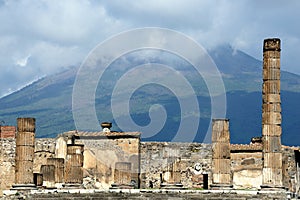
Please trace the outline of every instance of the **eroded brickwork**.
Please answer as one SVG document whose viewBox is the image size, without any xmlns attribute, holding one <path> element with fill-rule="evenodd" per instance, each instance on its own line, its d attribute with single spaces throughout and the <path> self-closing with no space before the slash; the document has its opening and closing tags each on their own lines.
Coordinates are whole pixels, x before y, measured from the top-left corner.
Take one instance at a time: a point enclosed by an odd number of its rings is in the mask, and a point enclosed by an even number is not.
<svg viewBox="0 0 300 200">
<path fill-rule="evenodd" d="M 40 173 L 41 165 L 45 165 L 47 163 L 47 159 L 55 157 L 55 146 L 56 142 L 54 138 L 36 138 L 35 141 L 35 150 L 34 159 L 33 172 L 36 173 Z"/>
<path fill-rule="evenodd" d="M 168 171 L 168 167 L 172 164 L 176 166 L 175 169 L 180 171 L 181 182 L 185 188 L 196 188 L 203 187 L 203 175 L 207 174 L 207 184 L 211 184 L 211 160 L 212 156 L 211 151 L 211 144 L 191 143 L 179 143 L 157 142 L 141 142 L 141 188 L 160 188 L 160 185 L 165 177 L 163 177 L 163 172 Z"/>
<path fill-rule="evenodd" d="M 191 143 L 146 142 L 141 142 L 140 147 L 140 157 L 141 161 L 140 176 L 140 188 L 160 188 L 161 180 L 167 178 L 163 176 L 163 172 L 168 171 L 168 166 L 174 165 L 175 169 L 180 171 L 181 182 L 185 188 L 204 188 L 204 176 L 207 176 L 207 186 L 212 183 L 211 177 L 212 159 L 211 144 Z M 139 156 L 130 157 L 123 151 L 125 140 L 118 139 L 118 141 L 100 140 L 85 140 L 84 164 L 83 187 L 89 189 L 108 189 L 114 181 L 114 163 L 118 159 L 122 162 L 131 161 L 139 158 Z M 233 185 L 235 189 L 259 189 L 262 179 L 262 146 L 258 144 L 254 145 L 243 145 L 231 144 L 231 169 L 233 181 Z M 0 169 L 1 177 L 6 180 L 1 182 L 1 189 L 10 189 L 14 182 L 15 152 L 15 139 L 11 138 L 9 139 L 1 139 Z M 296 193 L 299 189 L 299 173 L 296 166 L 299 165 L 295 152 L 299 152 L 299 148 L 283 146 L 283 185 L 291 191 Z M 47 158 L 56 157 L 55 150 L 58 139 L 45 139 L 35 139 L 34 173 L 40 173 L 41 166 L 47 164 Z M 133 140 L 131 139 L 127 140 L 127 145 L 133 144 Z M 120 147 L 115 144 L 124 144 Z"/>
</svg>

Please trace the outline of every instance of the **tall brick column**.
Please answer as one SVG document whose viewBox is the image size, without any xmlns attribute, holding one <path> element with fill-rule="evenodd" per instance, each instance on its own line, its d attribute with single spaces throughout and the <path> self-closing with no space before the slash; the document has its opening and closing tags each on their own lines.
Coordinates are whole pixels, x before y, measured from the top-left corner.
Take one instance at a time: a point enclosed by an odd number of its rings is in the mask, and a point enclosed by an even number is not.
<svg viewBox="0 0 300 200">
<path fill-rule="evenodd" d="M 18 118 L 17 121 L 17 125 L 16 146 L 15 169 L 15 185 L 13 185 L 14 190 L 15 189 L 26 189 L 26 188 L 30 189 L 33 187 L 35 187 L 34 183 L 33 168 L 34 148 L 35 144 L 35 118 Z"/>
<path fill-rule="evenodd" d="M 230 139 L 229 124 L 229 120 L 227 119 L 213 119 L 212 136 L 212 182 L 211 187 L 212 189 L 216 189 L 231 188 L 232 186 L 231 162 L 230 149 Z"/>
<path fill-rule="evenodd" d="M 263 98 L 262 117 L 262 128 L 263 150 L 263 173 L 262 188 L 282 188 L 282 163 L 281 140 L 282 129 L 281 128 L 281 111 L 280 88 L 280 39 L 275 38 L 264 40 L 263 49 L 263 83 L 262 94 Z"/>
</svg>

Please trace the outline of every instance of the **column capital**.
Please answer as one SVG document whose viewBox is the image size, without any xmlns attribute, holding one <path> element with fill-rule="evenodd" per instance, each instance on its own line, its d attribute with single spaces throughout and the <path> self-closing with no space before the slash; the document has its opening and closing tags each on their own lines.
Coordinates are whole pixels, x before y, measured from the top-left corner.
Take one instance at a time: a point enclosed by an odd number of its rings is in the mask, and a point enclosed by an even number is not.
<svg viewBox="0 0 300 200">
<path fill-rule="evenodd" d="M 281 49 L 281 42 L 279 38 L 267 38 L 269 39 L 265 39 L 264 42 L 263 48 L 263 52 L 268 51 L 279 51 L 280 53 Z"/>
</svg>

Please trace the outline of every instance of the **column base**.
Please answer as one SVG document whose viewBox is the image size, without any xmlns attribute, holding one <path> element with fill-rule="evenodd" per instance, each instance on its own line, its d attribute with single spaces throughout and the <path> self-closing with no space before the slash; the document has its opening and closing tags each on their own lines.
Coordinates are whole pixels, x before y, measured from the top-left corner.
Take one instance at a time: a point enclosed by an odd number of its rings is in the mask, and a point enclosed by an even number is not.
<svg viewBox="0 0 300 200">
<path fill-rule="evenodd" d="M 65 189 L 80 189 L 82 185 L 81 184 L 71 183 L 65 183 L 67 184 L 62 184 L 62 187 Z"/>
<path fill-rule="evenodd" d="M 34 184 L 16 184 L 12 185 L 11 191 L 12 190 L 33 190 L 37 189 L 36 185 Z"/>
<path fill-rule="evenodd" d="M 210 187 L 212 190 L 219 190 L 228 189 L 232 189 L 233 187 L 233 185 L 231 184 L 221 184 L 215 183 L 217 184 L 211 184 Z"/>
<path fill-rule="evenodd" d="M 109 189 L 134 189 L 134 184 L 123 184 L 113 183 Z"/>
<path fill-rule="evenodd" d="M 186 189 L 184 188 L 183 188 L 183 184 L 179 183 L 161 183 L 160 186 L 161 189 L 175 189 L 180 190 L 181 189 Z"/>
<path fill-rule="evenodd" d="M 261 191 L 286 191 L 285 187 L 281 186 L 271 185 L 264 184 L 266 185 L 261 185 L 260 188 L 261 186 Z"/>
<path fill-rule="evenodd" d="M 43 181 L 42 187 L 48 189 L 56 189 L 55 184 L 55 182 L 45 181 Z"/>
</svg>

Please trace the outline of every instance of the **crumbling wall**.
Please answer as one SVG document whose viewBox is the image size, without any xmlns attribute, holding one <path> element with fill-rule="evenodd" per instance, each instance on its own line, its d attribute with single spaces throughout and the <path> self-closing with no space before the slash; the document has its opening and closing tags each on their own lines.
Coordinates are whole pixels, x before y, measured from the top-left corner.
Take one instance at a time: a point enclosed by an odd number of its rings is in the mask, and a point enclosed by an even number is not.
<svg viewBox="0 0 300 200">
<path fill-rule="evenodd" d="M 2 190 L 10 189 L 14 183 L 15 179 L 15 153 L 16 143 L 14 138 L 1 138 L 1 144 L 0 163 L 0 194 Z"/>
<path fill-rule="evenodd" d="M 119 160 L 125 160 L 124 153 L 121 148 L 117 146 L 115 142 L 105 139 L 103 140 L 81 140 L 80 142 L 84 144 L 84 161 L 83 168 L 85 169 L 84 173 L 84 177 L 88 177 L 95 180 L 95 187 L 102 189 L 109 189 L 114 181 L 113 172 L 114 167 L 115 163 Z"/>
<path fill-rule="evenodd" d="M 96 140 L 86 139 L 81 139 L 77 142 L 84 144 L 84 162 L 83 166 L 84 172 L 84 177 L 95 180 L 94 185 L 96 188 L 105 189 L 109 189 L 116 180 L 115 169 L 116 163 L 130 163 L 131 169 L 127 173 L 131 174 L 130 180 L 127 180 L 128 185 L 133 179 L 137 185 L 139 181 L 138 173 L 139 174 L 139 138 L 118 138 L 116 139 L 100 139 Z"/>
<path fill-rule="evenodd" d="M 162 172 L 167 171 L 170 164 L 176 166 L 176 168 L 180 168 L 181 182 L 184 187 L 191 188 L 196 188 L 203 187 L 203 174 L 207 174 L 208 180 L 208 185 L 212 184 L 211 183 L 211 144 L 189 143 L 181 143 L 159 142 L 141 142 L 141 180 L 141 188 L 159 188 L 163 178 L 164 178 Z"/>
<path fill-rule="evenodd" d="M 15 182 L 15 156 L 16 142 L 15 138 L 1 138 L 1 142 L 0 165 L 0 176 L 1 179 L 0 184 L 0 190 L 5 190 L 10 189 Z M 35 139 L 35 147 L 34 164 L 34 168 L 33 168 L 35 173 L 39 173 L 40 171 L 40 166 L 47 163 L 47 158 L 49 157 L 53 157 L 54 155 L 55 144 L 55 140 L 51 138 L 47 138 L 43 139 Z"/>
<path fill-rule="evenodd" d="M 84 178 L 91 180 L 96 188 L 105 189 L 109 188 L 114 181 L 114 171 L 116 162 L 125 162 L 138 163 L 139 158 L 141 162 L 140 175 L 141 188 L 160 188 L 163 172 L 168 171 L 167 168 L 173 165 L 180 170 L 181 182 L 185 188 L 199 188 L 203 187 L 203 174 L 207 174 L 208 178 L 208 185 L 211 185 L 211 144 L 189 143 L 151 142 L 141 142 L 140 148 L 138 138 L 116 139 L 78 140 L 85 144 L 84 159 Z M 262 154 L 260 146 L 250 145 L 231 145 L 231 169 L 233 173 L 233 182 L 234 188 L 259 188 L 262 180 Z M 16 146 L 14 138 L 1 138 L 0 168 L 1 180 L 0 190 L 10 189 L 14 183 L 15 175 L 15 150 Z M 297 174 L 295 151 L 299 151 L 299 148 L 287 147 L 283 146 L 283 185 L 291 191 L 296 193 L 299 189 L 299 182 Z M 47 164 L 47 158 L 56 157 L 55 152 L 56 139 L 47 138 L 43 139 L 36 138 L 35 144 L 34 173 L 40 172 L 40 166 Z"/>
<path fill-rule="evenodd" d="M 54 138 L 36 138 L 35 141 L 34 159 L 33 170 L 34 173 L 40 173 L 41 165 L 46 165 L 47 163 L 47 158 L 53 158 L 55 155 L 55 146 L 56 142 Z"/>
<path fill-rule="evenodd" d="M 0 196 L 2 195 L 2 191 L 11 187 L 15 180 L 15 153 L 16 141 L 15 143 L 16 127 L 14 126 L 0 126 L 0 156 Z"/>
<path fill-rule="evenodd" d="M 233 187 L 236 189 L 260 189 L 262 182 L 262 166 L 263 166 L 261 145 L 238 145 L 234 144 L 236 145 L 231 145 L 231 168 L 233 176 Z"/>
<path fill-rule="evenodd" d="M 293 193 L 297 193 L 299 189 L 299 180 L 297 180 L 297 162 L 295 156 L 295 150 L 299 152 L 299 148 L 286 147 L 286 146 L 282 148 L 283 164 L 282 163 L 283 169 L 282 167 L 283 181 L 283 186 Z"/>
</svg>

